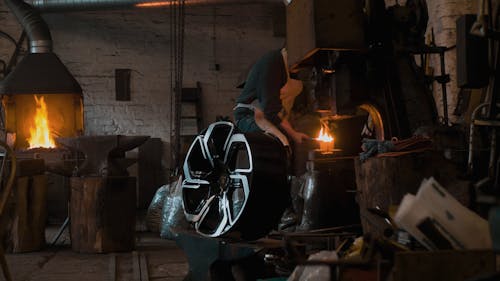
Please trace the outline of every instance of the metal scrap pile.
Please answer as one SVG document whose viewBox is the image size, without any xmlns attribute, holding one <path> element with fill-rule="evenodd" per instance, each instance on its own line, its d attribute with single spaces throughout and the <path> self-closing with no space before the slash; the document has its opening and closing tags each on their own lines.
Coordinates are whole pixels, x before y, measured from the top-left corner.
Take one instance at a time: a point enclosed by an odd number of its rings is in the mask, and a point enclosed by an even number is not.
<svg viewBox="0 0 500 281">
<path fill-rule="evenodd" d="M 394 139 L 390 141 L 382 141 L 371 139 L 362 139 L 362 148 L 363 152 L 360 154 L 360 158 L 363 162 L 370 157 L 377 156 L 398 156 L 402 152 L 419 152 L 432 148 L 432 141 L 430 138 L 421 136 L 414 136 L 408 139 L 400 140 Z"/>
</svg>

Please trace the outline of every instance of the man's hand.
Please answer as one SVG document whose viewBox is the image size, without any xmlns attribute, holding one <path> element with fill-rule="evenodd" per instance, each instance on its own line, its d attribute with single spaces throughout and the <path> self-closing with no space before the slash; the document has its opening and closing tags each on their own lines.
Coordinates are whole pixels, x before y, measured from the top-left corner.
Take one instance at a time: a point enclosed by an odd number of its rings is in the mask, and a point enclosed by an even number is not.
<svg viewBox="0 0 500 281">
<path fill-rule="evenodd" d="M 286 132 L 289 137 L 297 144 L 301 144 L 303 141 L 304 140 L 309 140 L 310 138 L 309 136 L 301 132 L 295 130 L 286 119 L 283 119 L 280 125 Z"/>
<path fill-rule="evenodd" d="M 302 142 L 302 141 L 306 141 L 312 138 L 309 137 L 309 136 L 301 132 L 295 131 L 292 136 L 291 136 L 294 142 L 294 143 L 299 144 L 303 143 Z"/>
</svg>

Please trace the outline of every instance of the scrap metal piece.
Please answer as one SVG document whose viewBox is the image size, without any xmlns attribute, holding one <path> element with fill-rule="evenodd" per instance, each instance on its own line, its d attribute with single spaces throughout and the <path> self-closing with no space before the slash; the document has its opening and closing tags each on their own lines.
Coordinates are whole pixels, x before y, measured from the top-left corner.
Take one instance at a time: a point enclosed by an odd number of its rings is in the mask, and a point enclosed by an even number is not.
<svg viewBox="0 0 500 281">
<path fill-rule="evenodd" d="M 205 237 L 219 237 L 237 233 L 241 238 L 249 240 L 257 239 L 268 233 L 277 223 L 285 207 L 289 201 L 289 195 L 286 168 L 286 150 L 277 139 L 264 133 L 239 133 L 231 122 L 217 122 L 210 125 L 207 130 L 196 137 L 188 151 L 183 167 L 184 179 L 182 186 L 183 205 L 187 220 L 193 223 L 197 232 Z"/>
</svg>

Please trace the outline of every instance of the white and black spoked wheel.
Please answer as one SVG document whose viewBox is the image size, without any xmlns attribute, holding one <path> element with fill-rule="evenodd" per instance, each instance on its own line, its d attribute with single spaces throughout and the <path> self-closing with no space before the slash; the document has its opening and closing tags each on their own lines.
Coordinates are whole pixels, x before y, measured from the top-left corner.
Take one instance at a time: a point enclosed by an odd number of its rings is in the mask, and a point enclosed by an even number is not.
<svg viewBox="0 0 500 281">
<path fill-rule="evenodd" d="M 182 190 L 184 209 L 187 220 L 193 223 L 197 232 L 203 236 L 212 237 L 220 237 L 230 235 L 238 235 L 244 239 L 251 240 L 259 238 L 265 235 L 278 223 L 282 213 L 289 201 L 286 167 L 287 162 L 285 149 L 277 139 L 263 133 L 239 133 L 231 122 L 217 122 L 212 124 L 194 140 L 189 149 L 183 166 L 184 180 L 182 186 Z"/>
</svg>

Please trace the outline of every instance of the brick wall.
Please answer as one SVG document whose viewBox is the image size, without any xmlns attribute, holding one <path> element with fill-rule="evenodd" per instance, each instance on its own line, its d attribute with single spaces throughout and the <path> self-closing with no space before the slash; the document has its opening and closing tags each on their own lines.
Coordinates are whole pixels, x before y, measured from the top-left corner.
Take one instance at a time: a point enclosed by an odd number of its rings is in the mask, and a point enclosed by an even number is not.
<svg viewBox="0 0 500 281">
<path fill-rule="evenodd" d="M 81 84 L 84 91 L 86 135 L 124 134 L 131 135 L 148 135 L 162 138 L 167 144 L 170 139 L 170 103 L 171 99 L 170 82 L 170 61 L 169 10 L 163 9 L 61 13 L 44 15 L 52 33 L 55 51 Z M 203 116 L 206 125 L 214 120 L 216 115 L 231 115 L 231 109 L 239 92 L 234 86 L 238 77 L 255 59 L 268 50 L 280 47 L 284 38 L 273 37 L 272 7 L 261 5 L 242 6 L 192 7 L 187 8 L 186 23 L 184 87 L 194 87 L 199 80 L 203 91 Z M 429 19 L 428 32 L 434 28 L 436 44 L 442 46 L 454 46 L 456 41 L 455 20 L 462 14 L 476 12 L 477 0 L 428 0 Z M 131 102 L 115 101 L 114 82 L 114 72 L 116 68 L 132 68 L 131 83 Z M 452 79 L 448 86 L 449 113 L 453 112 L 458 91 L 456 84 L 456 54 L 454 49 L 446 53 L 446 68 Z M 1 1 L 0 6 L 1 29 L 17 39 L 21 31 L 19 25 Z M 13 50 L 13 45 L 3 38 L 0 42 L 0 59 L 8 59 Z M 440 85 L 434 83 L 434 92 L 440 115 L 442 114 Z M 431 64 L 436 74 L 440 72 L 438 56 L 433 56 Z M 394 4 L 395 0 L 386 0 L 387 4 Z M 220 70 L 215 70 L 214 64 L 220 65 Z"/>
<path fill-rule="evenodd" d="M 456 21 L 459 16 L 470 13 L 475 14 L 477 11 L 479 1 L 475 0 L 428 0 L 427 2 L 429 13 L 429 21 L 427 34 L 431 34 L 433 28 L 436 45 L 450 47 L 456 45 Z M 456 117 L 453 114 L 457 101 L 459 89 L 456 80 L 456 47 L 446 53 L 445 57 L 446 67 L 446 72 L 451 76 L 451 82 L 447 84 L 448 102 L 448 109 L 450 121 L 456 121 Z M 438 107 L 438 112 L 441 117 L 443 111 L 441 86 L 435 82 L 433 86 L 435 99 Z M 431 62 L 435 74 L 439 76 L 440 70 L 439 55 L 433 55 Z"/>
<path fill-rule="evenodd" d="M 429 19 L 426 37 L 430 40 L 433 29 L 436 46 L 440 46 L 451 47 L 456 45 L 456 21 L 459 16 L 466 14 L 476 14 L 478 7 L 480 1 L 474 0 L 427 0 Z M 445 57 L 446 69 L 446 73 L 450 74 L 451 82 L 447 84 L 448 110 L 450 121 L 456 121 L 456 117 L 452 115 L 456 105 L 459 91 L 456 80 L 456 49 L 452 49 L 446 53 Z M 434 82 L 433 87 L 433 92 L 437 107 L 439 116 L 443 116 L 442 92 L 440 83 Z M 434 75 L 440 75 L 440 66 L 439 55 L 431 55 L 430 65 L 434 71 Z M 386 0 L 386 5 L 393 5 L 398 1 L 394 0 Z M 399 0 L 399 5 L 404 5 L 407 1 Z"/>
<path fill-rule="evenodd" d="M 6 6 L 2 0 L 0 3 L 0 30 L 10 35 L 17 41 L 21 33 L 21 28 L 17 21 Z M 0 59 L 6 63 L 7 63 L 15 48 L 14 44 L 9 41 L 3 37 L 0 37 Z"/>
<path fill-rule="evenodd" d="M 129 135 L 148 135 L 162 138 L 163 142 L 169 143 L 171 130 L 170 113 L 171 106 L 169 9 L 138 9 L 136 10 L 60 13 L 44 15 L 52 34 L 54 45 L 54 50 L 80 83 L 84 92 L 85 134 L 92 135 L 122 134 Z M 232 107 L 239 92 L 235 87 L 239 75 L 258 57 L 269 50 L 280 47 L 285 39 L 273 36 L 272 7 L 254 4 L 245 6 L 195 7 L 186 7 L 184 74 L 184 87 L 194 87 L 197 81 L 201 82 L 203 101 L 203 116 L 205 125 L 214 121 L 216 115 L 232 116 Z M 118 68 L 128 68 L 132 70 L 131 79 L 131 101 L 115 101 L 114 70 Z M 0 6 L 0 15 L 1 29 L 18 38 L 21 31 L 19 25 L 1 1 Z M 7 59 L 13 50 L 6 40 L 0 40 L 0 59 Z M 219 71 L 215 70 L 214 64 L 220 65 Z"/>
</svg>

